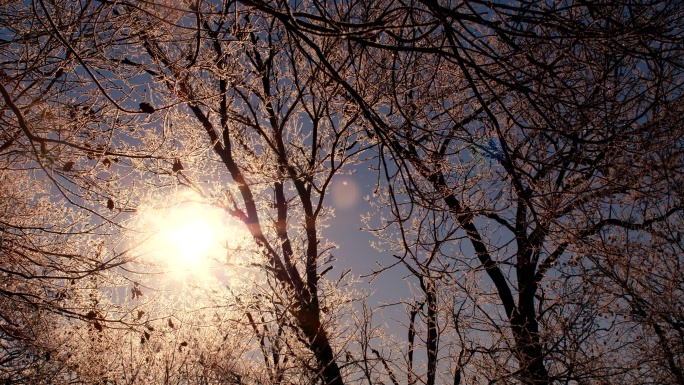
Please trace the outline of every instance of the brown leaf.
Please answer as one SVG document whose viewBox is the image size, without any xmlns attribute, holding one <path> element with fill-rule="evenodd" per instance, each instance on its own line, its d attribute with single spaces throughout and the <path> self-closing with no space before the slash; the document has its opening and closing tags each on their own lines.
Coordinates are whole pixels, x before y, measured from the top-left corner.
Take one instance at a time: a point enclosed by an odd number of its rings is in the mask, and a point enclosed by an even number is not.
<svg viewBox="0 0 684 385">
<path fill-rule="evenodd" d="M 144 333 L 144 336 L 146 340 L 149 340 L 151 335 L 146 331 L 142 332 Z"/>
<path fill-rule="evenodd" d="M 105 167 L 109 168 L 111 165 L 111 161 L 107 158 L 105 158 L 102 162 Z"/>
<path fill-rule="evenodd" d="M 142 317 L 145 313 L 145 311 L 141 310 L 140 309 L 137 313 L 137 320 L 141 319 Z"/>
<path fill-rule="evenodd" d="M 171 318 L 169 318 L 168 321 L 169 328 L 170 326 L 173 330 L 175 327 L 175 326 Z"/>
<path fill-rule="evenodd" d="M 107 207 L 108 209 L 113 211 L 114 207 L 114 202 L 110 197 L 107 202 Z"/>
<path fill-rule="evenodd" d="M 97 317 L 97 313 L 95 311 L 91 310 L 85 316 L 87 319 L 91 320 Z"/>
<path fill-rule="evenodd" d="M 188 343 L 184 341 L 180 343 L 178 349 L 180 351 L 182 351 L 182 348 L 187 346 L 188 344 Z"/>
<path fill-rule="evenodd" d="M 141 112 L 151 114 L 155 112 L 155 108 L 150 104 L 146 102 L 142 102 L 139 104 L 140 110 Z"/>
<path fill-rule="evenodd" d="M 102 331 L 103 330 L 103 326 L 98 322 L 100 321 L 95 320 L 93 324 L 93 325 L 98 331 Z"/>
<path fill-rule="evenodd" d="M 173 172 L 177 172 L 183 170 L 184 170 L 184 168 L 180 160 L 178 159 L 176 159 L 173 164 L 172 169 Z"/>
<path fill-rule="evenodd" d="M 70 162 L 66 162 L 63 166 L 63 171 L 67 172 L 72 171 L 73 167 L 75 163 L 72 161 L 68 161 Z"/>
<path fill-rule="evenodd" d="M 132 299 L 136 299 L 138 297 L 142 297 L 143 295 L 142 291 L 140 290 L 139 285 L 136 281 L 131 289 L 132 297 Z"/>
</svg>

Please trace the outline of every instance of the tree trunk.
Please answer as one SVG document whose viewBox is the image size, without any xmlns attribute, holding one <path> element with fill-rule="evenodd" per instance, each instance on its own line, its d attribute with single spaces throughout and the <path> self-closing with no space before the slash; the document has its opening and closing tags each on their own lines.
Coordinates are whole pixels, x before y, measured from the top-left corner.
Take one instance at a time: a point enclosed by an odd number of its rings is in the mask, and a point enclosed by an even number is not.
<svg viewBox="0 0 684 385">
<path fill-rule="evenodd" d="M 311 309 L 301 308 L 299 311 L 295 312 L 295 316 L 310 345 L 310 348 L 314 354 L 320 369 L 320 375 L 324 385 L 344 385 L 340 372 L 339 367 L 336 362 L 332 347 L 325 331 L 321 326 L 318 309 Z"/>
<path fill-rule="evenodd" d="M 543 362 L 543 354 L 539 338 L 538 324 L 536 320 L 516 312 L 510 322 L 512 330 L 516 343 L 516 355 L 520 365 L 520 379 L 523 384 L 536 385 L 549 384 L 550 381 L 548 372 Z"/>
<path fill-rule="evenodd" d="M 543 361 L 544 353 L 540 342 L 539 327 L 536 314 L 534 297 L 537 290 L 537 285 L 534 274 L 534 263 L 523 263 L 518 269 L 518 305 L 511 315 L 510 320 L 511 327 L 516 343 L 515 353 L 520 365 L 520 379 L 523 384 L 535 385 L 550 384 L 549 375 Z"/>
</svg>

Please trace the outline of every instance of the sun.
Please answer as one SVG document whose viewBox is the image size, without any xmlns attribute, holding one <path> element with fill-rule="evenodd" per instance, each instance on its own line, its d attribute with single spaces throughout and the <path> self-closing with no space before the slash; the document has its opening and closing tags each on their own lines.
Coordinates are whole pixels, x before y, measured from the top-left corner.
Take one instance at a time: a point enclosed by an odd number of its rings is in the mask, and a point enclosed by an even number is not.
<svg viewBox="0 0 684 385">
<path fill-rule="evenodd" d="M 196 207 L 183 207 L 174 209 L 166 215 L 166 221 L 160 226 L 159 235 L 162 239 L 165 245 L 166 252 L 172 255 L 175 262 L 182 265 L 188 265 L 196 263 L 202 263 L 205 258 L 209 256 L 211 250 L 217 246 L 216 239 L 218 235 L 216 227 L 220 225 L 206 215 L 203 210 Z"/>
<path fill-rule="evenodd" d="M 141 250 L 146 260 L 152 262 L 166 273 L 175 278 L 183 278 L 189 275 L 203 275 L 210 274 L 211 269 L 219 266 L 225 261 L 228 249 L 235 247 L 244 236 L 244 230 L 222 210 L 205 202 L 196 195 L 187 195 L 167 197 L 167 202 L 139 210 L 140 230 L 145 238 L 141 245 Z"/>
</svg>

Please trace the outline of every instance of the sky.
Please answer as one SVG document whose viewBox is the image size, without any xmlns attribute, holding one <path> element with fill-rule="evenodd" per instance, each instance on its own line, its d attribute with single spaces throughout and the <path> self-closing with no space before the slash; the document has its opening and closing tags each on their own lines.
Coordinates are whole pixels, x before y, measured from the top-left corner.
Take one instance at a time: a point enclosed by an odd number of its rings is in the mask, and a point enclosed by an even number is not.
<svg viewBox="0 0 684 385">
<path fill-rule="evenodd" d="M 390 252 L 378 250 L 370 244 L 378 239 L 368 229 L 362 218 L 370 214 L 374 216 L 373 220 L 377 222 L 376 210 L 368 201 L 377 182 L 377 173 L 362 165 L 358 167 L 356 173 L 349 175 L 337 175 L 333 180 L 331 191 L 332 204 L 335 208 L 335 217 L 330 221 L 330 225 L 322 233 L 323 237 L 337 244 L 338 248 L 332 252 L 337 261 L 329 277 L 337 277 L 346 269 L 352 269 L 352 274 L 356 277 L 362 277 L 358 288 L 372 292 L 368 302 L 372 305 L 392 303 L 407 298 L 411 295 L 406 278 L 408 272 L 403 266 L 399 265 L 374 277 L 368 276 L 378 269 L 378 263 L 385 266 L 395 263 L 395 259 Z M 400 316 L 400 309 L 388 308 L 385 319 L 389 320 Z"/>
</svg>

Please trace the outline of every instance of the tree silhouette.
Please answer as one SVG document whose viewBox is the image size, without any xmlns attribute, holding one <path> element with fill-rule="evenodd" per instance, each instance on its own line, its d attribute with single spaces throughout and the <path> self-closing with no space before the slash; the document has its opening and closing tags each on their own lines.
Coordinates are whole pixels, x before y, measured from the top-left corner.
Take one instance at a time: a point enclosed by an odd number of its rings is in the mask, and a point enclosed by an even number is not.
<svg viewBox="0 0 684 385">
<path fill-rule="evenodd" d="M 235 335 L 251 334 L 265 370 L 256 369 L 246 351 L 225 357 L 231 368 L 213 378 L 238 383 L 310 383 L 383 382 L 415 384 L 504 382 L 529 384 L 609 382 L 684 383 L 682 328 L 682 142 L 682 36 L 684 9 L 677 1 L 591 3 L 382 1 L 313 1 L 81 2 L 39 0 L 33 3 L 11 2 L 2 7 L 3 109 L 1 153 L 3 185 L 3 273 L 28 289 L 2 293 L 2 299 L 82 320 L 105 356 L 107 343 L 135 335 L 139 346 L 158 344 L 170 362 L 192 350 L 216 357 L 220 345 L 172 339 L 151 326 L 154 300 L 146 310 L 135 302 L 146 296 L 136 280 L 132 300 L 91 303 L 89 298 L 72 298 L 67 307 L 52 301 L 42 282 L 58 282 L 49 290 L 62 291 L 73 281 L 97 297 L 109 282 L 134 279 L 135 271 L 118 275 L 111 269 L 134 259 L 135 250 L 123 250 L 112 241 L 147 200 L 181 189 L 189 190 L 244 224 L 252 243 L 236 253 L 248 259 L 254 291 L 224 293 L 223 305 L 244 322 Z M 378 311 L 363 301 L 351 316 L 354 332 L 343 332 L 343 303 L 351 302 L 342 282 L 325 276 L 335 264 L 320 228 L 331 214 L 327 191 L 335 174 L 354 169 L 364 157 L 373 159 L 380 179 L 374 192 L 379 246 L 396 254 L 377 274 L 404 266 L 415 285 L 413 298 L 396 299 L 406 307 L 406 341 L 375 345 L 381 334 L 372 318 Z M 2 309 L 2 341 L 18 340 L 9 310 Z M 167 306 L 158 316 L 171 336 L 180 329 Z M 117 371 L 102 357 L 101 371 L 81 378 L 108 378 Z M 201 360 L 177 378 L 200 382 Z M 55 359 L 38 353 L 35 366 Z M 210 327 L 215 336 L 225 332 L 224 325 Z M 34 236 L 51 247 L 35 247 Z M 145 358 L 147 346 L 133 355 Z"/>
</svg>

